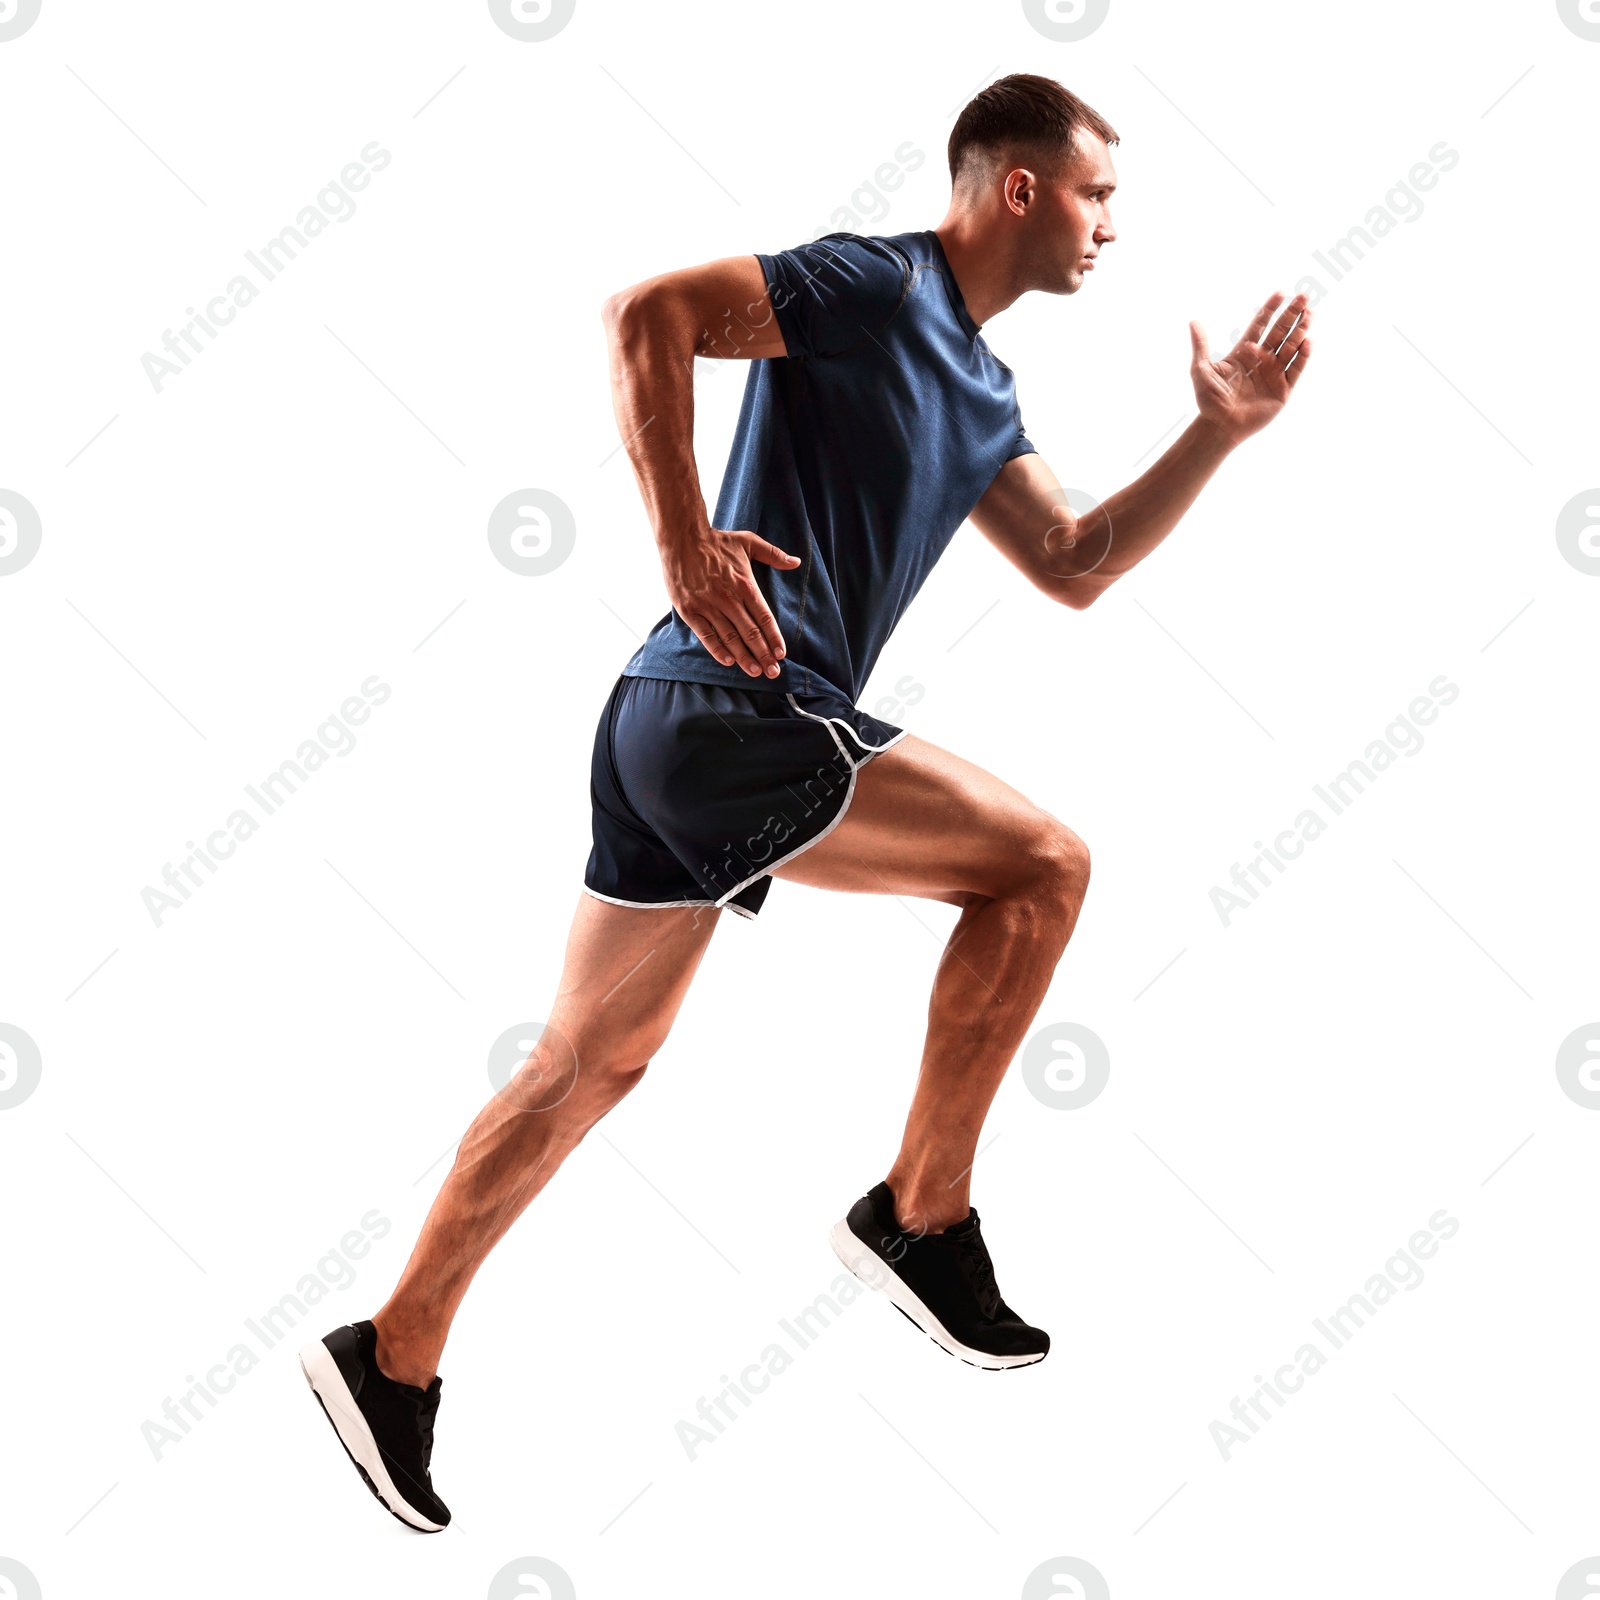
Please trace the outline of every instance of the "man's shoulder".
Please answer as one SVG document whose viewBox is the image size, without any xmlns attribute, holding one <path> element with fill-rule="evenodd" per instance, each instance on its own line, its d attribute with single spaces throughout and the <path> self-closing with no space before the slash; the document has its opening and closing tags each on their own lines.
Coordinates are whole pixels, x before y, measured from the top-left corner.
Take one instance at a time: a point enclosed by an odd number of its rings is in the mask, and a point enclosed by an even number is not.
<svg viewBox="0 0 1600 1600">
<path fill-rule="evenodd" d="M 895 276 L 908 279 L 918 266 L 928 263 L 927 235 L 916 234 L 883 236 L 837 231 L 822 234 L 786 250 L 772 253 L 771 260 L 789 258 L 813 274 L 826 271 L 830 265 L 840 266 L 855 273 L 865 273 L 876 277 Z"/>
<path fill-rule="evenodd" d="M 825 253 L 835 253 L 858 257 L 869 257 L 895 265 L 909 274 L 918 267 L 936 264 L 936 241 L 930 231 L 916 231 L 890 235 L 871 235 L 840 231 L 835 231 L 818 236 L 800 248 Z"/>
<path fill-rule="evenodd" d="M 915 235 L 871 236 L 836 231 L 773 255 L 759 257 L 789 355 L 814 358 L 838 356 L 860 347 L 868 334 L 882 329 L 897 315 L 913 284 L 920 261 Z"/>
</svg>

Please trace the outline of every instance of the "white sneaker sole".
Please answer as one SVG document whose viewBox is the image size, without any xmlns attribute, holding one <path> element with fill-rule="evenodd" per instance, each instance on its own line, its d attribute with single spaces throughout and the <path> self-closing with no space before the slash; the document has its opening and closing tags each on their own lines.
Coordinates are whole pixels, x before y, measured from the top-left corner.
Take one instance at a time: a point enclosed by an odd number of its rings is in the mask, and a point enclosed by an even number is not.
<svg viewBox="0 0 1600 1600">
<path fill-rule="evenodd" d="M 376 1440 L 330 1352 L 320 1340 L 304 1346 L 298 1354 L 304 1376 L 352 1460 L 364 1474 L 381 1503 L 400 1520 L 422 1532 L 440 1532 L 445 1525 L 433 1522 L 405 1500 L 390 1476 Z"/>
<path fill-rule="evenodd" d="M 987 1370 L 1005 1370 L 1037 1363 L 1047 1352 L 1008 1356 L 996 1355 L 971 1348 L 953 1337 L 920 1299 L 886 1263 L 854 1234 L 845 1218 L 830 1230 L 830 1242 L 835 1254 L 857 1279 L 882 1293 L 925 1334 L 948 1353 L 969 1364 Z"/>
</svg>

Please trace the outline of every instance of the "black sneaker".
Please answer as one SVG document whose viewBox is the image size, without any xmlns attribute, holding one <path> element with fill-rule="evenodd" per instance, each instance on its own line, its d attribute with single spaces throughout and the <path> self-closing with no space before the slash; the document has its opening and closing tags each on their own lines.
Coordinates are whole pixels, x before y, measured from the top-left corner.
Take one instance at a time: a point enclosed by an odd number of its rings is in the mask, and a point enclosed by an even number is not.
<svg viewBox="0 0 1600 1600">
<path fill-rule="evenodd" d="M 397 1382 L 380 1371 L 376 1359 L 376 1331 L 372 1322 L 364 1321 L 338 1329 L 300 1350 L 300 1362 L 308 1382 L 359 1473 L 380 1502 L 402 1522 L 420 1531 L 439 1532 L 450 1522 L 450 1511 L 432 1490 L 429 1466 L 442 1381 L 436 1376 L 426 1389 Z"/>
<path fill-rule="evenodd" d="M 1043 1359 L 1049 1348 L 1049 1334 L 1025 1323 L 1002 1299 L 975 1209 L 963 1221 L 939 1233 L 919 1235 L 903 1231 L 896 1221 L 892 1194 L 886 1182 L 871 1189 L 830 1232 L 835 1253 L 856 1277 L 885 1293 L 898 1310 L 950 1354 L 987 1371 L 1028 1365 Z"/>
</svg>

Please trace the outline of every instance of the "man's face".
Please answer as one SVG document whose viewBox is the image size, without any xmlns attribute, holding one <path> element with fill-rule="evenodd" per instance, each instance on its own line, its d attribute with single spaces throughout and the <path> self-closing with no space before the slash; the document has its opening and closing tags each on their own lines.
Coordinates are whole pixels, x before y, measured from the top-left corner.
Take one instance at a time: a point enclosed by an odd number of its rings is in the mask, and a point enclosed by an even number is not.
<svg viewBox="0 0 1600 1600">
<path fill-rule="evenodd" d="M 1052 176 L 1039 178 L 1035 200 L 1026 220 L 1030 233 L 1029 265 L 1035 281 L 1032 286 L 1049 293 L 1074 294 L 1081 287 L 1102 245 L 1116 239 L 1108 204 L 1117 180 L 1106 142 L 1085 128 L 1074 136 L 1074 152 L 1068 163 Z"/>
</svg>

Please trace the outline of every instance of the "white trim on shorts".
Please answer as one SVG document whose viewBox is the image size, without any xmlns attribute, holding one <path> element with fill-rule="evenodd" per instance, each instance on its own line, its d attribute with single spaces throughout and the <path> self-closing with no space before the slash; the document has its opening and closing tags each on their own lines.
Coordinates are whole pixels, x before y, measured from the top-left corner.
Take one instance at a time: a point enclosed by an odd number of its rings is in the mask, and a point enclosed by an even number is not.
<svg viewBox="0 0 1600 1600">
<path fill-rule="evenodd" d="M 605 903 L 629 908 L 649 910 L 694 907 L 724 908 L 721 902 L 704 899 L 661 902 L 635 902 L 608 896 L 593 889 L 586 884 L 581 884 L 582 891 Z M 755 913 L 743 907 L 729 905 L 725 908 L 748 919 L 754 919 Z"/>
<path fill-rule="evenodd" d="M 901 730 L 882 746 L 872 746 L 863 741 L 856 729 L 845 719 L 837 717 L 828 717 L 807 711 L 798 705 L 793 694 L 789 692 L 786 697 L 793 708 L 805 716 L 831 724 L 838 721 L 863 750 L 872 754 L 881 753 L 905 736 L 907 730 Z"/>
<path fill-rule="evenodd" d="M 833 724 L 837 720 L 809 712 L 796 704 L 791 693 L 788 698 L 793 708 L 805 716 L 821 722 L 827 727 L 850 770 L 850 777 L 845 796 L 838 813 L 816 836 L 738 884 L 714 903 L 719 907 L 751 884 L 770 874 L 777 868 L 798 856 L 830 834 L 844 818 L 851 802 L 859 770 L 875 755 L 883 752 L 903 738 L 909 730 L 901 730 L 882 746 L 868 746 L 850 729 L 857 742 L 870 753 L 858 762 L 854 761 Z"/>
</svg>

